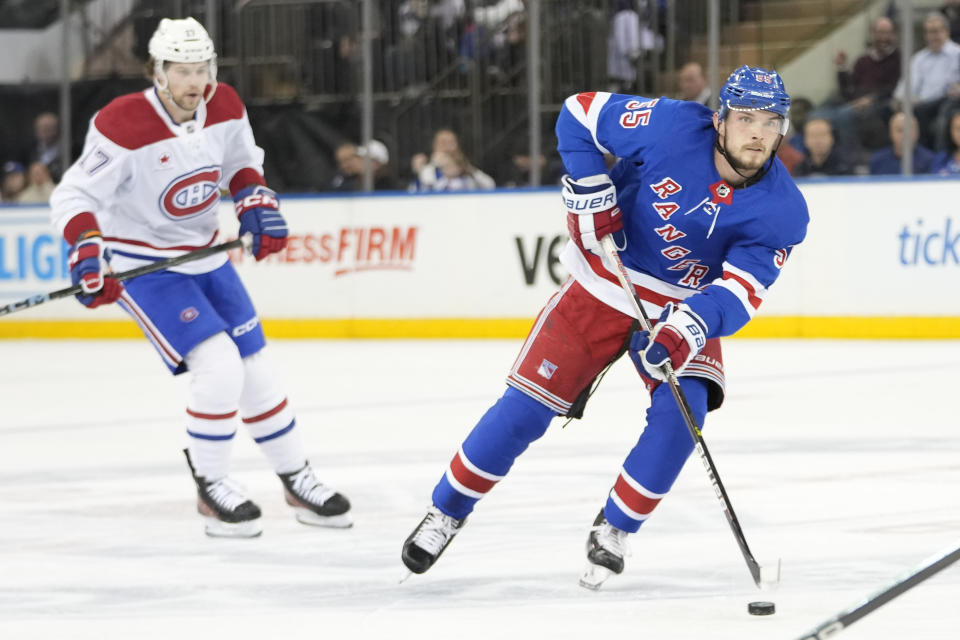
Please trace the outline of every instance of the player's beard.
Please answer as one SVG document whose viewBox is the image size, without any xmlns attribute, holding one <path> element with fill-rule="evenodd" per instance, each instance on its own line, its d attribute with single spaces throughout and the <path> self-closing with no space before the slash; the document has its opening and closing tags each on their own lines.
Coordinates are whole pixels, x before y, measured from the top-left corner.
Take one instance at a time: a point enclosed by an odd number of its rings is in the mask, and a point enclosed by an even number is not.
<svg viewBox="0 0 960 640">
<path fill-rule="evenodd" d="M 737 172 L 751 175 L 762 169 L 763 165 L 770 159 L 770 153 L 765 149 L 762 154 L 746 150 L 750 145 L 743 145 L 736 152 L 730 149 L 724 135 L 723 145 L 726 155 L 726 159 Z"/>
<path fill-rule="evenodd" d="M 197 110 L 200 102 L 203 98 L 202 93 L 195 97 L 191 97 L 185 94 L 175 98 L 171 93 L 171 100 L 181 109 L 188 112 L 193 112 Z"/>
</svg>

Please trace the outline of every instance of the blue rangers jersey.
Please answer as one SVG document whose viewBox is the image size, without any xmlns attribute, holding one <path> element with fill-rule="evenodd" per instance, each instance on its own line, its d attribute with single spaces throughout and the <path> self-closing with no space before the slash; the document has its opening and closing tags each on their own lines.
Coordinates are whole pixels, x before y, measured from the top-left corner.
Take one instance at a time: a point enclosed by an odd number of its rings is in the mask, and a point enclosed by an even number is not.
<svg viewBox="0 0 960 640">
<path fill-rule="evenodd" d="M 714 163 L 715 132 L 711 110 L 697 103 L 595 92 L 573 95 L 566 100 L 557 122 L 558 149 L 572 178 L 578 179 L 607 172 L 604 153 L 620 159 L 609 172 L 616 189 L 624 223 L 625 242 L 619 233 L 615 235 L 623 261 L 649 316 L 656 318 L 666 303 L 683 301 L 706 322 L 709 338 L 734 334 L 752 318 L 794 247 L 804 239 L 809 218 L 806 203 L 782 162 L 775 158 L 768 174 L 746 188 L 734 189 L 722 180 Z M 570 274 L 595 297 L 630 316 L 634 314 L 605 258 L 579 249 L 571 240 L 562 252 L 561 261 Z"/>
</svg>

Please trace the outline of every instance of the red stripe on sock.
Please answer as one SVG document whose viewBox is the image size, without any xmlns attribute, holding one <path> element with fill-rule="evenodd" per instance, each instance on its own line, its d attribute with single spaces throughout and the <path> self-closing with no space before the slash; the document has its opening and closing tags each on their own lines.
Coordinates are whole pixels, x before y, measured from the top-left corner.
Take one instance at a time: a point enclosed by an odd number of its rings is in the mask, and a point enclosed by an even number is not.
<svg viewBox="0 0 960 640">
<path fill-rule="evenodd" d="M 497 481 L 486 479 L 474 473 L 466 467 L 460 457 L 460 453 L 457 451 L 450 464 L 450 468 L 455 479 L 467 488 L 480 493 L 485 493 L 492 489 Z"/>
<path fill-rule="evenodd" d="M 208 420 L 223 420 L 233 418 L 238 413 L 235 411 L 224 414 L 211 414 L 196 412 L 188 408 L 186 410 L 188 415 L 196 418 Z"/>
<path fill-rule="evenodd" d="M 243 418 L 242 422 L 247 424 L 264 420 L 275 415 L 284 409 L 287 405 L 287 398 L 285 398 L 280 404 L 264 413 L 251 417 Z"/>
<path fill-rule="evenodd" d="M 647 515 L 653 510 L 660 501 L 660 499 L 654 499 L 647 497 L 633 489 L 621 475 L 617 479 L 614 490 L 626 506 L 636 513 L 643 515 Z"/>
</svg>

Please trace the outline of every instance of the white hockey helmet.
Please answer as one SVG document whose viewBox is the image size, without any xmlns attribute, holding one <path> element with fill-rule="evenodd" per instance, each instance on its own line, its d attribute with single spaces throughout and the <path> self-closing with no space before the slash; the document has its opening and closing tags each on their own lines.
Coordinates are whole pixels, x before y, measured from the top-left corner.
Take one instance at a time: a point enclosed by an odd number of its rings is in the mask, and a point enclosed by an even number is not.
<svg viewBox="0 0 960 640">
<path fill-rule="evenodd" d="M 209 101 L 212 97 L 217 85 L 216 78 L 217 67 L 214 43 L 205 29 L 198 21 L 191 17 L 181 19 L 163 18 L 148 43 L 148 52 L 154 62 L 154 80 L 158 88 L 164 91 L 167 87 L 167 79 L 163 68 L 164 62 L 185 63 L 209 62 L 211 90 L 204 100 Z"/>
</svg>

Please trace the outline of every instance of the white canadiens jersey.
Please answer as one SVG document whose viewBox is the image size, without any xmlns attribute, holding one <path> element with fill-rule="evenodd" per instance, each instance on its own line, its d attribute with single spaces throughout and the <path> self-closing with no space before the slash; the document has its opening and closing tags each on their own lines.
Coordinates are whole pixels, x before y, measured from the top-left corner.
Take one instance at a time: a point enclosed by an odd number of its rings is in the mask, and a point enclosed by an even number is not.
<svg viewBox="0 0 960 640">
<path fill-rule="evenodd" d="M 256 146 L 244 107 L 234 89 L 221 83 L 208 104 L 201 103 L 193 120 L 177 125 L 164 108 L 154 88 L 114 99 L 92 118 L 81 158 L 71 166 L 51 196 L 52 221 L 61 235 L 71 218 L 86 211 L 95 214 L 107 245 L 111 250 L 113 270 L 121 271 L 214 244 L 219 230 L 218 212 L 222 188 L 234 192 L 250 184 L 263 184 L 262 172 L 263 150 Z M 212 271 L 228 259 L 223 253 L 175 267 L 175 271 L 194 274 Z"/>
</svg>

